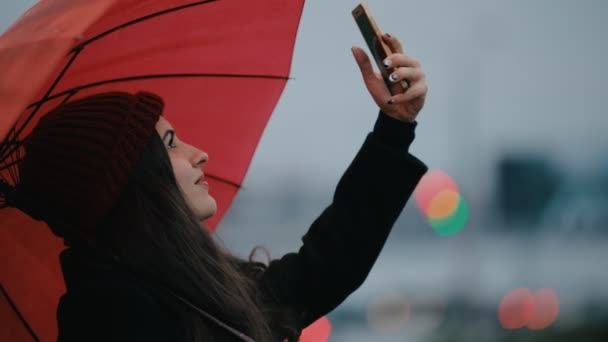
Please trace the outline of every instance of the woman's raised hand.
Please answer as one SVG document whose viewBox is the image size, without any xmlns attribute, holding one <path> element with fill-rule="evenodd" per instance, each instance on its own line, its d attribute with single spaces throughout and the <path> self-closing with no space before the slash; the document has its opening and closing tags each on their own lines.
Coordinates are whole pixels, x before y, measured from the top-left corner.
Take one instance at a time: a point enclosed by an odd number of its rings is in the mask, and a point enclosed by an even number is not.
<svg viewBox="0 0 608 342">
<path fill-rule="evenodd" d="M 402 121 L 411 122 L 415 121 L 418 114 L 424 105 L 428 89 L 425 74 L 422 70 L 419 62 L 404 53 L 402 46 L 398 39 L 385 33 L 382 38 L 394 53 L 387 57 L 384 63 L 387 68 L 394 68 L 390 79 L 395 84 L 391 87 L 394 93 L 392 96 L 380 73 L 374 72 L 369 58 L 365 51 L 358 47 L 353 47 L 352 51 L 361 71 L 366 87 L 374 100 L 383 112 L 392 117 Z M 396 92 L 402 89 L 399 85 L 400 80 L 405 80 L 409 85 L 406 90 L 399 93 Z"/>
</svg>

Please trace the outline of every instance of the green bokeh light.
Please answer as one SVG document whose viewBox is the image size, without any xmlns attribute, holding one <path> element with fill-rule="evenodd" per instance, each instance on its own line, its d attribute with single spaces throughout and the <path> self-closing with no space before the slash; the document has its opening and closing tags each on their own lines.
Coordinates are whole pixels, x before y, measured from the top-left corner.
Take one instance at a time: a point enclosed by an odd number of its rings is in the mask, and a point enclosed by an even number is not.
<svg viewBox="0 0 608 342">
<path fill-rule="evenodd" d="M 469 215 L 469 211 L 468 206 L 464 199 L 460 194 L 458 206 L 455 211 L 449 216 L 445 218 L 437 219 L 429 218 L 429 222 L 436 233 L 441 236 L 450 236 L 455 234 L 462 230 L 465 226 L 468 220 Z"/>
</svg>

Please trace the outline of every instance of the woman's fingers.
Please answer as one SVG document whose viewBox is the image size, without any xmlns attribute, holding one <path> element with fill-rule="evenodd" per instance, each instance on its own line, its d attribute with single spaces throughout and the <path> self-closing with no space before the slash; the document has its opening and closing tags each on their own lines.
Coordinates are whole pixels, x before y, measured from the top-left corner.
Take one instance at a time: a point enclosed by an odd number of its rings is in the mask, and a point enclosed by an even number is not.
<svg viewBox="0 0 608 342">
<path fill-rule="evenodd" d="M 417 98 L 422 97 L 426 95 L 428 91 L 428 87 L 426 83 L 421 81 L 411 85 L 404 93 L 394 95 L 390 98 L 391 104 L 405 104 Z"/>
<path fill-rule="evenodd" d="M 405 54 L 402 46 L 399 40 L 385 33 L 382 37 L 384 43 L 388 45 L 392 52 L 383 62 L 384 66 L 389 72 L 389 82 L 393 83 L 390 87 L 394 95 L 385 96 L 386 92 L 371 92 L 376 102 L 385 113 L 390 116 L 402 121 L 413 122 L 424 105 L 428 91 L 426 76 L 422 69 L 420 62 Z M 403 87 L 403 83 L 408 83 L 407 87 Z M 402 87 L 398 87 L 399 83 L 402 83 Z M 386 91 L 386 86 L 382 88 Z"/>
<path fill-rule="evenodd" d="M 404 52 L 402 45 L 399 40 L 395 37 L 387 33 L 386 33 L 382 35 L 382 37 L 383 41 L 389 46 L 394 53 L 398 53 L 403 54 Z"/>
<path fill-rule="evenodd" d="M 396 69 L 389 75 L 389 79 L 392 83 L 396 83 L 402 80 L 404 80 L 411 84 L 425 77 L 424 72 L 419 68 L 405 67 L 401 67 Z"/>
<path fill-rule="evenodd" d="M 421 66 L 419 61 L 405 54 L 395 53 L 387 57 L 383 62 L 384 65 L 389 68 L 396 67 L 405 67 L 420 68 Z"/>
<path fill-rule="evenodd" d="M 407 82 L 409 86 L 404 92 L 391 97 L 392 103 L 398 104 L 401 103 L 405 103 L 422 96 L 425 95 L 428 90 L 426 84 L 426 76 L 419 61 L 407 55 L 400 53 L 396 53 L 389 56 L 385 59 L 384 64 L 387 68 L 392 69 L 389 79 L 392 83 L 397 83 L 403 81 Z"/>
<path fill-rule="evenodd" d="M 373 71 L 371 60 L 361 48 L 353 47 L 352 52 L 359 67 L 366 86 L 371 96 L 383 112 L 399 120 L 411 122 L 415 120 L 419 112 L 423 107 L 428 89 L 426 81 L 426 76 L 419 62 L 411 57 L 404 54 L 401 45 L 397 39 L 392 37 L 383 37 L 384 40 L 391 48 L 395 52 L 387 57 L 384 62 L 384 68 L 389 71 L 389 85 L 390 91 L 381 75 Z M 400 83 L 407 83 L 407 87 L 399 87 Z"/>
</svg>

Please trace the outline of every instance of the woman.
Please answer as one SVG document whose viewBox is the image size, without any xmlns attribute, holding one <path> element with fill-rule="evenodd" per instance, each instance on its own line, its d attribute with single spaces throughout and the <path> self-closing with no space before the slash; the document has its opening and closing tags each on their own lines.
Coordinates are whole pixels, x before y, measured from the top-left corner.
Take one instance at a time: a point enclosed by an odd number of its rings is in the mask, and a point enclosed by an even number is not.
<svg viewBox="0 0 608 342">
<path fill-rule="evenodd" d="M 394 223 L 427 167 L 407 152 L 414 138 L 415 120 L 424 103 L 427 90 L 425 77 L 418 62 L 405 55 L 398 40 L 387 35 L 383 39 L 397 52 L 387 58 L 386 65 L 395 67 L 393 82 L 407 80 L 409 89 L 392 97 L 380 75 L 373 72 L 369 59 L 361 48 L 352 48 L 368 90 L 380 109 L 375 126 L 337 186 L 333 201 L 314 222 L 304 237 L 301 249 L 265 264 L 238 259 L 219 247 L 201 223 L 215 213 L 216 205 L 204 179 L 203 167 L 209 158 L 206 153 L 181 141 L 168 120 L 162 116 L 163 103 L 159 95 L 143 92 L 134 95 L 118 92 L 99 94 L 61 105 L 43 117 L 25 141 L 25 156 L 19 166 L 20 181 L 13 191 L 3 190 L 8 203 L 47 223 L 54 234 L 63 238 L 68 248 L 61 253 L 60 259 L 67 290 L 61 299 L 57 312 L 60 341 L 297 341 L 302 329 L 332 310 L 363 283 L 381 250 Z"/>
</svg>

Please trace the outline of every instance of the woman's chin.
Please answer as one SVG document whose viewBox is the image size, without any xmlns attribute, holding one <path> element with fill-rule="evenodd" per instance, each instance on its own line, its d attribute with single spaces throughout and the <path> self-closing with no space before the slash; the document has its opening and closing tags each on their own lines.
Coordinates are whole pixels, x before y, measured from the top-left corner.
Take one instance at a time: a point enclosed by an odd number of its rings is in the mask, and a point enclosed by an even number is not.
<svg viewBox="0 0 608 342">
<path fill-rule="evenodd" d="M 206 196 L 202 201 L 198 202 L 193 206 L 191 201 L 189 205 L 194 212 L 196 216 L 201 222 L 211 217 L 216 214 L 217 210 L 217 206 L 216 202 L 214 198 L 210 196 Z"/>
<path fill-rule="evenodd" d="M 211 218 L 213 215 L 214 217 L 215 212 L 211 212 L 213 213 L 205 213 L 201 215 L 199 215 L 199 219 L 201 222 Z"/>
<path fill-rule="evenodd" d="M 209 198 L 209 199 L 204 207 L 205 208 L 201 208 L 199 216 L 200 220 L 203 221 L 210 218 L 216 214 L 217 210 L 217 206 L 215 201 L 213 198 Z"/>
</svg>

